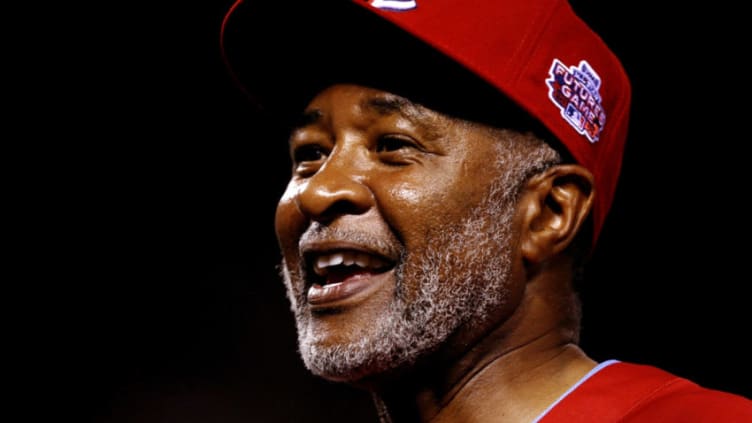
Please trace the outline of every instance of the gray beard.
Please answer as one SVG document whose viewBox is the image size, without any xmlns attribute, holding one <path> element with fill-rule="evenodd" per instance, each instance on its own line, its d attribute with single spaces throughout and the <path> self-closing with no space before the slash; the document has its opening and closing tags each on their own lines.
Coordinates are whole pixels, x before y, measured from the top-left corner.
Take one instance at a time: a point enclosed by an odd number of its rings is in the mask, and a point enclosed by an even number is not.
<svg viewBox="0 0 752 423">
<path fill-rule="evenodd" d="M 386 311 L 356 339 L 348 343 L 333 345 L 322 345 L 308 328 L 312 318 L 305 299 L 303 269 L 290 269 L 282 263 L 283 277 L 296 321 L 300 353 L 307 368 L 314 374 L 330 379 L 353 382 L 365 377 L 412 365 L 421 357 L 434 351 L 460 327 L 469 328 L 486 323 L 492 314 L 509 299 L 508 281 L 511 270 L 512 219 L 514 214 L 517 195 L 522 184 L 533 169 L 543 165 L 539 162 L 532 165 L 509 169 L 490 187 L 486 196 L 458 223 L 449 222 L 426 235 L 428 249 L 416 252 L 403 252 L 395 270 L 396 288 L 393 300 Z M 406 296 L 410 286 L 415 286 L 412 298 Z"/>
</svg>

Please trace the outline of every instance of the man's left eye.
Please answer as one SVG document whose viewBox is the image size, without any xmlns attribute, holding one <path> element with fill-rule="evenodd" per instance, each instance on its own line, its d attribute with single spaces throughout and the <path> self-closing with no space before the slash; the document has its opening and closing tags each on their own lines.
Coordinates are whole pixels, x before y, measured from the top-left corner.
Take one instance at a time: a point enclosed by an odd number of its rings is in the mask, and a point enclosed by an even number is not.
<svg viewBox="0 0 752 423">
<path fill-rule="evenodd" d="M 403 148 L 410 148 L 415 146 L 413 142 L 408 139 L 403 137 L 390 135 L 391 136 L 384 136 L 380 137 L 377 143 L 376 150 L 378 152 L 391 152 L 399 150 Z"/>
</svg>

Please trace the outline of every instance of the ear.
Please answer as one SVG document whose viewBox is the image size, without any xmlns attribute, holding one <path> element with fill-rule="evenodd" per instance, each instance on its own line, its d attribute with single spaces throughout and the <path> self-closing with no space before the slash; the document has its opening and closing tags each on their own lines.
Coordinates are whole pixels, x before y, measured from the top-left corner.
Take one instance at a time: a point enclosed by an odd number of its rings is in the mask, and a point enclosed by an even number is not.
<svg viewBox="0 0 752 423">
<path fill-rule="evenodd" d="M 563 251 L 572 242 L 591 210 L 594 196 L 593 177 L 589 171 L 580 165 L 569 164 L 554 166 L 530 179 L 523 190 L 518 209 L 522 220 L 521 247 L 522 256 L 529 262 L 539 263 Z"/>
</svg>

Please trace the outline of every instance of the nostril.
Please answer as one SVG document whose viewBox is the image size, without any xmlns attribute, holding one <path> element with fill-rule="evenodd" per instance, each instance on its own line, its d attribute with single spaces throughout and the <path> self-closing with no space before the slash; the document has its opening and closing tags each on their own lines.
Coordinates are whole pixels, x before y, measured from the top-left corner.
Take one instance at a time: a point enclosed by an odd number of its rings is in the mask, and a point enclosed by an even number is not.
<svg viewBox="0 0 752 423">
<path fill-rule="evenodd" d="M 340 200 L 333 203 L 329 208 L 324 214 L 324 218 L 329 218 L 344 215 L 356 215 L 364 213 L 367 209 L 362 208 L 352 202 L 344 200 Z"/>
<path fill-rule="evenodd" d="M 343 177 L 337 178 L 320 178 L 317 174 L 309 181 L 307 186 L 298 193 L 296 201 L 301 212 L 313 220 L 322 221 L 327 221 L 342 215 L 363 214 L 373 206 L 373 197 L 369 188 L 363 184 L 350 178 Z"/>
<path fill-rule="evenodd" d="M 310 210 L 303 210 L 303 213 L 309 216 L 313 220 L 323 223 L 329 222 L 340 216 L 347 215 L 357 215 L 365 213 L 367 209 L 360 208 L 353 203 L 345 200 L 332 202 L 327 208 L 313 212 Z"/>
</svg>

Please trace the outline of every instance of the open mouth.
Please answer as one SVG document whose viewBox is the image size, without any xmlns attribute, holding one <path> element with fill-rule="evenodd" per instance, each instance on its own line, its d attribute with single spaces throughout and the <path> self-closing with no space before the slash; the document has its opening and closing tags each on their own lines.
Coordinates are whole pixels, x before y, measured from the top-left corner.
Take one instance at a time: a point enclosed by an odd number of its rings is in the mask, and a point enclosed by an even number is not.
<svg viewBox="0 0 752 423">
<path fill-rule="evenodd" d="M 361 293 L 365 293 L 377 286 L 379 281 L 383 279 L 380 275 L 384 274 L 395 267 L 396 262 L 378 254 L 350 249 L 343 249 L 339 250 L 317 251 L 308 252 L 305 256 L 307 269 L 307 296 L 309 303 L 316 305 L 337 303 Z"/>
<path fill-rule="evenodd" d="M 336 283 L 340 283 L 344 281 L 349 277 L 359 274 L 379 274 L 387 271 L 394 267 L 394 263 L 387 258 L 372 254 L 359 251 L 349 250 L 339 250 L 341 251 L 313 253 L 308 254 L 306 261 L 309 271 L 309 282 L 323 286 Z"/>
</svg>

